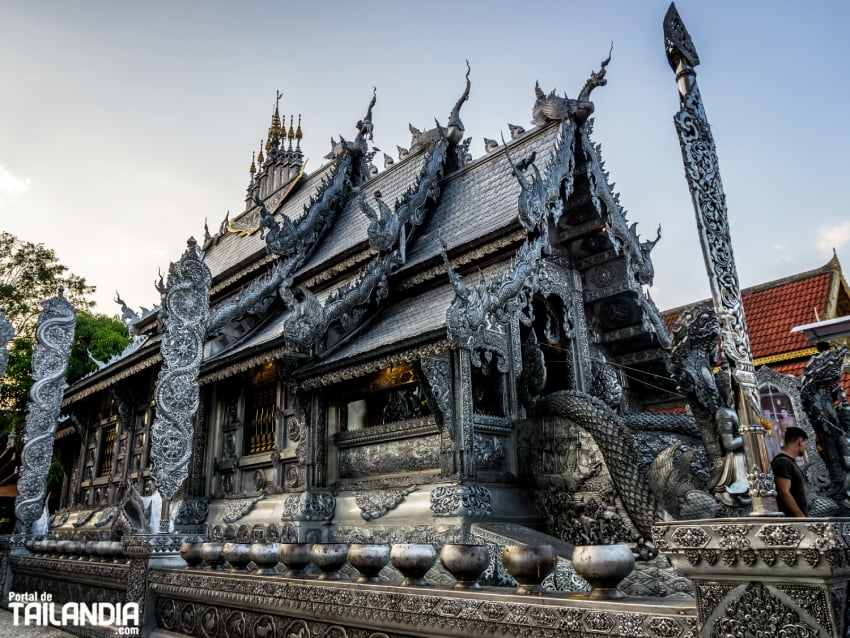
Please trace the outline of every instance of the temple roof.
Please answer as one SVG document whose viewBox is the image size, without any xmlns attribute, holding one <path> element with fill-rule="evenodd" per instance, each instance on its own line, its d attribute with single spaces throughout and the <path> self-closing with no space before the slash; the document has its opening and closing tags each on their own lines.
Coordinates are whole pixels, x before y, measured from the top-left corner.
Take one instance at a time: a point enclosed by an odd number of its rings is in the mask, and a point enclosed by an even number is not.
<svg viewBox="0 0 850 638">
<path fill-rule="evenodd" d="M 262 168 L 253 171 L 244 213 L 224 220 L 214 236 L 207 231 L 203 244 L 205 262 L 212 274 L 210 317 L 200 382 L 223 378 L 255 363 L 283 357 L 298 363 L 296 376 L 311 376 L 355 360 L 372 360 L 381 350 L 442 339 L 442 347 L 457 347 L 457 335 L 447 331 L 447 310 L 461 298 L 468 303 L 460 277 L 471 281 L 476 268 L 494 277 L 477 289 L 505 285 L 503 293 L 484 292 L 475 298 L 488 304 L 495 298 L 496 306 L 469 310 L 476 320 L 517 304 L 508 297 L 537 284 L 526 260 L 540 260 L 551 248 L 585 280 L 586 312 L 608 354 L 648 368 L 663 360 L 666 336 L 655 308 L 642 292 L 653 276 L 648 254 L 657 240 L 641 242 L 611 188 L 596 145 L 590 142 L 592 103 L 588 101 L 590 89 L 603 85 L 608 58 L 586 84 L 578 101 L 537 90 L 533 113 L 537 126 L 527 132 L 515 127 L 507 147 L 491 142 L 485 155 L 473 161 L 458 114 L 470 88 L 468 73 L 465 91 L 450 114 L 447 125 L 424 131 L 414 130 L 410 150 L 402 151 L 403 159 L 378 172 L 371 162 L 375 149 L 370 150 L 373 98 L 352 142 L 334 142 L 330 163 L 308 176 L 304 164 L 277 154 L 256 157 Z M 122 374 L 129 360 L 98 372 L 83 385 L 100 388 L 113 370 Z M 452 287 L 443 259 L 452 261 Z M 270 131 L 277 130 L 275 114 Z"/>
</svg>

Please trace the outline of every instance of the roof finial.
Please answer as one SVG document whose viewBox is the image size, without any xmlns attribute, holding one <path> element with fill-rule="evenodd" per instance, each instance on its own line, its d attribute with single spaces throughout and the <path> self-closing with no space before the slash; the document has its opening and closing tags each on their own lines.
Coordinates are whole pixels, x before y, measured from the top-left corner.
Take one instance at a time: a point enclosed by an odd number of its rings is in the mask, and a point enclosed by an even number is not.
<svg viewBox="0 0 850 638">
<path fill-rule="evenodd" d="M 266 151 L 270 152 L 280 137 L 281 133 L 281 124 L 279 112 L 279 102 L 283 94 L 279 91 L 276 91 L 276 96 L 275 105 L 270 128 L 269 127 L 268 140 L 266 146 Z"/>
<path fill-rule="evenodd" d="M 260 145 L 260 149 L 259 153 L 257 157 L 257 162 L 261 165 L 263 164 L 265 160 L 262 149 L 264 144 L 262 139 L 261 138 Z"/>
<path fill-rule="evenodd" d="M 249 171 L 252 177 L 256 174 L 257 170 L 255 163 L 255 152 L 252 152 L 252 159 Z"/>
</svg>

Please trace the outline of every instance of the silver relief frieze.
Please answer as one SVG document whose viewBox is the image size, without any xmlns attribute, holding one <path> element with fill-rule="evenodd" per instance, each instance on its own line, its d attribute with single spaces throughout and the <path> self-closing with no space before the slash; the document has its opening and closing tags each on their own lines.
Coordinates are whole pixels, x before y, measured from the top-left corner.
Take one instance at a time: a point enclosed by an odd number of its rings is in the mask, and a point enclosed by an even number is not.
<svg viewBox="0 0 850 638">
<path fill-rule="evenodd" d="M 320 492 L 305 492 L 300 494 L 289 495 L 284 499 L 281 520 L 286 521 L 326 521 L 332 519 L 335 511 L 336 499 L 332 494 Z"/>
<path fill-rule="evenodd" d="M 430 494 L 431 508 L 432 514 L 437 517 L 452 516 L 489 516 L 493 514 L 492 503 L 492 497 L 490 491 L 485 486 L 450 485 L 452 486 L 441 486 L 433 489 Z"/>
</svg>

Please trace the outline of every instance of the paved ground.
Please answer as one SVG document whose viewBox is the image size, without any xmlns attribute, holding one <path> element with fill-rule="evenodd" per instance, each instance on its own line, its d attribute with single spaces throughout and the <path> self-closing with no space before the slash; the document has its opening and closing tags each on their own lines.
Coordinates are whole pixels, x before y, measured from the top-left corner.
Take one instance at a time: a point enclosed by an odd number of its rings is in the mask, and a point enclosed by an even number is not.
<svg viewBox="0 0 850 638">
<path fill-rule="evenodd" d="M 54 627 L 35 627 L 20 625 L 16 627 L 13 623 L 13 613 L 6 609 L 0 607 L 0 637 L 5 638 L 68 638 L 71 634 Z"/>
</svg>

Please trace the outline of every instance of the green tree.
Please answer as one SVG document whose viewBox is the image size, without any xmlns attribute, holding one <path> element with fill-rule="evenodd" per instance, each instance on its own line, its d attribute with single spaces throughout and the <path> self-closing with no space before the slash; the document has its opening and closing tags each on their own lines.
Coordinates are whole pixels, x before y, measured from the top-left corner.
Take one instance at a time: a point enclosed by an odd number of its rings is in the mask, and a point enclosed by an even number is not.
<svg viewBox="0 0 850 638">
<path fill-rule="evenodd" d="M 68 272 L 68 268 L 60 263 L 54 251 L 41 244 L 24 241 L 3 230 L 0 234 L 0 306 L 5 307 L 5 316 L 14 328 L 17 338 L 33 338 L 38 316 L 42 310 L 41 302 L 56 295 L 60 286 L 64 288 L 64 297 L 79 310 L 90 310 L 95 304 L 88 298 L 96 288 L 87 284 L 84 278 Z"/>
<path fill-rule="evenodd" d="M 88 353 L 98 360 L 105 361 L 123 350 L 129 342 L 126 327 L 115 318 L 92 314 L 89 310 L 95 304 L 87 298 L 96 288 L 87 284 L 84 278 L 68 273 L 68 269 L 59 262 L 55 252 L 41 244 L 23 241 L 8 232 L 0 232 L 0 306 L 6 306 L 5 315 L 16 331 L 16 336 L 9 345 L 9 361 L 5 376 L 2 380 L 3 390 L 0 406 L 0 433 L 14 430 L 21 432 L 25 423 L 25 417 L 32 370 L 31 359 L 35 340 L 34 333 L 43 300 L 56 295 L 60 285 L 64 288 L 63 294 L 78 311 L 77 322 L 69 365 L 68 382 L 73 383 L 97 368 Z"/>
<path fill-rule="evenodd" d="M 104 315 L 96 315 L 83 311 L 78 313 L 67 378 L 69 384 L 72 384 L 88 374 L 96 370 L 97 366 L 92 359 L 105 363 L 113 356 L 123 351 L 130 342 L 126 326 L 115 318 Z"/>
</svg>

